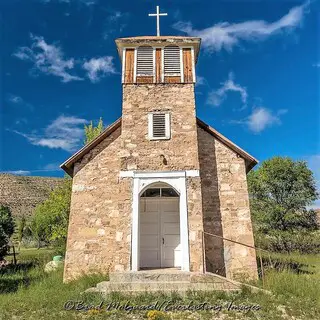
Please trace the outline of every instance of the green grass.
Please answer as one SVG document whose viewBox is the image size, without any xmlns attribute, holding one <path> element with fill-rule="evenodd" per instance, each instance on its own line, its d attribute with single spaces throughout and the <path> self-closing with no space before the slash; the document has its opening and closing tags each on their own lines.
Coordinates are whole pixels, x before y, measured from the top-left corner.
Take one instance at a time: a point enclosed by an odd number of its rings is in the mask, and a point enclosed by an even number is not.
<svg viewBox="0 0 320 320">
<path fill-rule="evenodd" d="M 46 262 L 52 259 L 53 254 L 52 250 L 39 249 L 41 250 L 24 250 L 18 257 L 18 265 L 0 273 L 0 288 L 3 292 L 0 296 L 0 319 L 120 319 L 146 319 L 146 311 L 135 311 L 130 313 L 117 310 L 107 312 L 103 310 L 110 302 L 117 302 L 124 304 L 129 300 L 131 305 L 149 305 L 156 302 L 162 303 L 170 300 L 176 305 L 187 305 L 191 303 L 195 305 L 205 302 L 211 305 L 222 306 L 223 310 L 217 313 L 213 313 L 209 311 L 198 311 L 168 312 L 158 316 L 158 319 L 272 319 L 320 319 L 320 262 L 317 256 L 293 254 L 289 255 L 274 254 L 272 258 L 275 268 L 269 269 L 265 265 L 265 289 L 272 291 L 271 295 L 263 292 L 254 293 L 245 288 L 239 293 L 210 292 L 204 293 L 189 292 L 184 298 L 174 293 L 168 295 L 147 293 L 131 297 L 117 293 L 104 297 L 97 294 L 83 294 L 84 290 L 105 279 L 107 276 L 100 275 L 86 276 L 77 281 L 66 284 L 62 284 L 62 270 L 48 274 L 44 273 L 43 268 Z M 97 306 L 102 300 L 104 307 L 102 311 L 92 309 L 88 312 L 64 310 L 64 305 L 67 300 L 82 301 L 87 305 Z M 262 310 L 247 313 L 226 311 L 226 304 L 232 301 L 236 305 L 259 305 Z M 255 285 L 262 286 L 261 281 Z"/>
</svg>

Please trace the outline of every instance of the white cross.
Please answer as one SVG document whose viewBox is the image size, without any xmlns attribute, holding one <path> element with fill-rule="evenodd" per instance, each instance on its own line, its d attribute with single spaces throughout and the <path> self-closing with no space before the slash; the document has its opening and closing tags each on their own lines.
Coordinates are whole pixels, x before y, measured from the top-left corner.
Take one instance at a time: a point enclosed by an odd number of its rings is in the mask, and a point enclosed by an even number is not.
<svg viewBox="0 0 320 320">
<path fill-rule="evenodd" d="M 156 16 L 157 18 L 157 36 L 160 36 L 160 21 L 159 17 L 162 16 L 167 16 L 167 13 L 160 13 L 160 11 L 159 6 L 156 6 L 157 12 L 158 13 L 153 14 L 149 14 L 149 16 Z"/>
</svg>

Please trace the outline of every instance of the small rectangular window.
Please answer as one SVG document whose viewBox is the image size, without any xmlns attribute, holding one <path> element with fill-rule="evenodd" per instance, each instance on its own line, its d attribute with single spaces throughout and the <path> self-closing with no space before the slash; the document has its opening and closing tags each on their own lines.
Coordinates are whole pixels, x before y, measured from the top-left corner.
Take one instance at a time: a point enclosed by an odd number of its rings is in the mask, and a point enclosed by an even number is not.
<svg viewBox="0 0 320 320">
<path fill-rule="evenodd" d="M 153 113 L 148 114 L 148 135 L 150 140 L 165 139 L 170 139 L 170 117 L 169 113 L 164 113 L 157 112 Z"/>
</svg>

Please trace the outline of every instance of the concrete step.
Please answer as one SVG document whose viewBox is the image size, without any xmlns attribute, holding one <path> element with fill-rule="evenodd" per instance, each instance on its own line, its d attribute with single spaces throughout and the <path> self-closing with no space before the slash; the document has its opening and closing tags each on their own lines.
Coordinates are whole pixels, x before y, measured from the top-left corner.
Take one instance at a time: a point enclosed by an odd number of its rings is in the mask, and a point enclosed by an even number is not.
<svg viewBox="0 0 320 320">
<path fill-rule="evenodd" d="M 160 281 L 152 282 L 124 282 L 122 283 L 106 281 L 100 283 L 96 286 L 95 290 L 89 290 L 89 293 L 93 291 L 102 293 L 107 294 L 111 292 L 185 292 L 190 290 L 193 291 L 210 291 L 215 290 L 230 291 L 239 290 L 239 287 L 233 286 L 228 282 L 212 283 L 192 283 L 187 281 L 179 282 L 158 282 Z"/>
<path fill-rule="evenodd" d="M 191 272 L 182 272 L 182 271 L 166 273 L 157 273 L 150 271 L 139 271 L 137 272 L 118 272 L 110 273 L 109 276 L 110 282 L 122 283 L 125 282 L 169 282 L 167 281 L 174 282 L 181 282 L 186 281 L 190 282 L 191 278 Z"/>
</svg>

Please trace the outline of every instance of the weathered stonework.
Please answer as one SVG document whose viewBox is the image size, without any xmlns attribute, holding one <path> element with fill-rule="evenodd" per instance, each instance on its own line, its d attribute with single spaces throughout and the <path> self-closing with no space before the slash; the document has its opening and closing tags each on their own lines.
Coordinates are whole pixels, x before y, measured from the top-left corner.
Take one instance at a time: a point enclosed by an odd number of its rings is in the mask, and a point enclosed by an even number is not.
<svg viewBox="0 0 320 320">
<path fill-rule="evenodd" d="M 73 188 L 71 202 L 71 207 L 64 275 L 65 281 L 78 277 L 83 273 L 94 271 L 106 272 L 110 270 L 129 270 L 130 256 L 130 241 L 131 185 L 130 181 L 120 180 L 119 175 L 119 157 L 121 141 L 120 134 L 122 129 L 119 128 L 79 161 L 74 167 Z"/>
<path fill-rule="evenodd" d="M 245 161 L 232 150 L 213 137 L 202 129 L 198 128 L 200 172 L 202 185 L 202 202 L 204 222 L 203 220 L 204 231 L 211 234 L 252 246 L 254 246 L 253 234 L 249 206 L 249 202 L 246 177 Z M 248 276 L 252 278 L 257 278 L 257 270 L 255 250 L 239 244 L 206 234 L 205 237 L 206 269 L 211 272 L 226 276 L 233 279 L 239 277 Z"/>
</svg>

